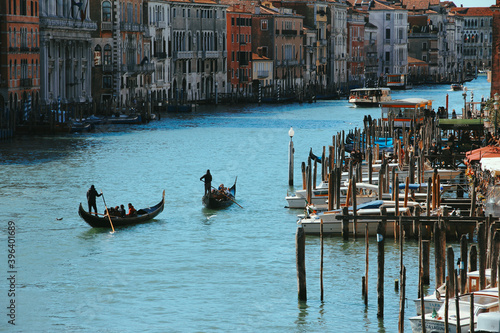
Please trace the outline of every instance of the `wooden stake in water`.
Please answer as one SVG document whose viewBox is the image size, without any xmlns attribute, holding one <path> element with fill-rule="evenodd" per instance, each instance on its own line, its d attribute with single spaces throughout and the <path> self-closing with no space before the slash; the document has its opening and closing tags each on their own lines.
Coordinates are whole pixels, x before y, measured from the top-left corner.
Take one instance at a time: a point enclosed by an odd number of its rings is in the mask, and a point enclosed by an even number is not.
<svg viewBox="0 0 500 333">
<path fill-rule="evenodd" d="M 384 318 L 384 260 L 385 228 L 385 223 L 379 222 L 377 229 L 378 258 L 378 272 L 377 285 L 378 303 L 377 318 Z"/>
<path fill-rule="evenodd" d="M 323 276 L 323 272 L 324 248 L 323 229 L 324 228 L 323 219 L 321 219 L 320 222 L 320 298 L 322 302 L 324 299 Z"/>
<path fill-rule="evenodd" d="M 297 273 L 298 293 L 298 297 L 299 301 L 306 301 L 307 299 L 306 279 L 305 256 L 305 233 L 303 228 L 297 228 L 296 235 L 296 259 Z"/>
</svg>

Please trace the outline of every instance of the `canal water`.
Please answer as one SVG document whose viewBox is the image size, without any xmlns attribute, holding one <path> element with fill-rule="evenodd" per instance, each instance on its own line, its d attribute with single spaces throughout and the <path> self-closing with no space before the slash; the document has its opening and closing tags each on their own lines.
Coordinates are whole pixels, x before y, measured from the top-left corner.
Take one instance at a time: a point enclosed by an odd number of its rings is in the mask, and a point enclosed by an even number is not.
<svg viewBox="0 0 500 333">
<path fill-rule="evenodd" d="M 296 215 L 301 211 L 285 209 L 285 194 L 295 189 L 288 186 L 288 130 L 292 125 L 295 131 L 295 185 L 301 186 L 300 163 L 306 160 L 310 147 L 318 155 L 336 132 L 362 126 L 363 115 L 380 116 L 380 109 L 353 108 L 343 101 L 319 101 L 313 104 L 226 106 L 199 108 L 191 114 L 163 115 L 160 120 L 139 126 L 101 126 L 93 133 L 58 136 L 22 137 L 0 143 L 0 222 L 0 330 L 23 332 L 344 332 L 396 332 L 398 325 L 399 293 L 393 289 L 399 273 L 399 245 L 388 239 L 385 249 L 386 272 L 384 318 L 377 319 L 376 268 L 376 243 L 370 243 L 369 299 L 367 308 L 361 296 L 361 279 L 364 274 L 364 241 L 326 238 L 324 265 L 324 301 L 320 301 L 319 276 L 320 258 L 319 237 L 308 236 L 306 242 L 307 302 L 298 302 L 295 256 Z M 77 215 L 78 204 L 86 201 L 86 190 L 93 184 L 102 192 L 109 207 L 132 202 L 136 208 L 157 204 L 166 190 L 165 210 L 152 223 L 119 229 L 112 235 L 108 230 L 92 229 Z M 232 185 L 237 176 L 237 201 L 243 208 L 233 205 L 226 210 L 214 211 L 202 208 L 203 183 L 198 179 L 210 168 L 214 178 L 213 185 Z M 450 109 L 462 110 L 463 100 L 462 92 L 452 92 L 448 85 L 419 87 L 408 91 L 393 93 L 393 98 L 422 97 L 434 100 L 434 107 L 445 106 L 446 94 L 450 95 Z M 405 308 L 405 330 L 410 331 L 408 318 L 416 313 L 412 301 L 417 295 L 417 246 L 413 240 L 404 244 L 408 302 Z M 484 76 L 466 85 L 475 92 L 474 101 L 489 95 L 490 87 Z M 8 253 L 13 247 L 16 255 L 9 263 Z M 9 226 L 15 226 L 15 235 L 8 238 Z M 103 201 L 98 198 L 98 211 L 104 211 Z M 7 279 L 14 276 L 14 285 Z M 7 322 L 14 318 L 15 326 Z"/>
</svg>

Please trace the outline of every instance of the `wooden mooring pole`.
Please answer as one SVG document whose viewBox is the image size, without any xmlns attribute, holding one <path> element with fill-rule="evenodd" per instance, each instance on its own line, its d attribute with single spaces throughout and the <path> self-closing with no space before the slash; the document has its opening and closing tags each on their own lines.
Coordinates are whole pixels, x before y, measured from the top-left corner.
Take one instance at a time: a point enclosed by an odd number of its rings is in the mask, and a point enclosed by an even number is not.
<svg viewBox="0 0 500 333">
<path fill-rule="evenodd" d="M 377 318 L 383 318 L 384 314 L 384 255 L 385 233 L 385 223 L 379 221 L 377 229 L 378 258 L 378 270 L 377 285 L 378 303 Z"/>
<path fill-rule="evenodd" d="M 323 303 L 324 299 L 324 295 L 323 280 L 323 276 L 324 256 L 324 247 L 323 228 L 324 228 L 323 219 L 321 219 L 320 222 L 320 298 Z"/>
<path fill-rule="evenodd" d="M 297 228 L 296 235 L 296 259 L 297 273 L 298 293 L 298 297 L 299 301 L 307 301 L 306 277 L 305 256 L 305 233 L 303 228 Z"/>
</svg>

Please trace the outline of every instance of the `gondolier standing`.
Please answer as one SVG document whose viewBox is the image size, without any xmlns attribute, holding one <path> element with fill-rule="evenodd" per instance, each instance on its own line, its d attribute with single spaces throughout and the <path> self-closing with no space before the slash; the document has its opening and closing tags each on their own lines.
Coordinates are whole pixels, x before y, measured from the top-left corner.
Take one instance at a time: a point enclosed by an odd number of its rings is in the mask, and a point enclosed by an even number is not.
<svg viewBox="0 0 500 333">
<path fill-rule="evenodd" d="M 204 195 L 210 194 L 211 190 L 211 186 L 212 176 L 210 173 L 210 170 L 207 170 L 207 173 L 200 178 L 200 180 L 204 180 L 205 186 L 205 193 Z"/>
<path fill-rule="evenodd" d="M 96 197 L 98 197 L 102 195 L 102 193 L 99 194 L 96 190 L 93 184 L 87 192 L 88 208 L 88 212 L 91 213 L 92 213 L 91 209 L 94 208 L 95 212 L 96 217 L 97 216 L 97 212 Z"/>
</svg>

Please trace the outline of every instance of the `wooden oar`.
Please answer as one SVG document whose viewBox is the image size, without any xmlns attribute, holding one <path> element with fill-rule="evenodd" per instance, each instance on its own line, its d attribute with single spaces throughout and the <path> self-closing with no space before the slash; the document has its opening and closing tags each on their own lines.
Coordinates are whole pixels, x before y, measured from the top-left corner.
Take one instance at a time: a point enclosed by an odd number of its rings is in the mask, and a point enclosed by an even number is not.
<svg viewBox="0 0 500 333">
<path fill-rule="evenodd" d="M 106 210 L 107 215 L 109 219 L 110 224 L 112 229 L 112 233 L 114 233 L 115 232 L 111 219 L 107 206 L 105 200 L 102 190 L 101 189 L 101 193 L 103 200 Z"/>
<path fill-rule="evenodd" d="M 214 187 L 212 185 L 213 190 L 214 189 L 223 195 L 227 198 L 232 201 L 241 208 L 243 208 L 242 206 L 238 204 L 235 200 L 225 194 L 224 192 L 220 191 Z"/>
</svg>

